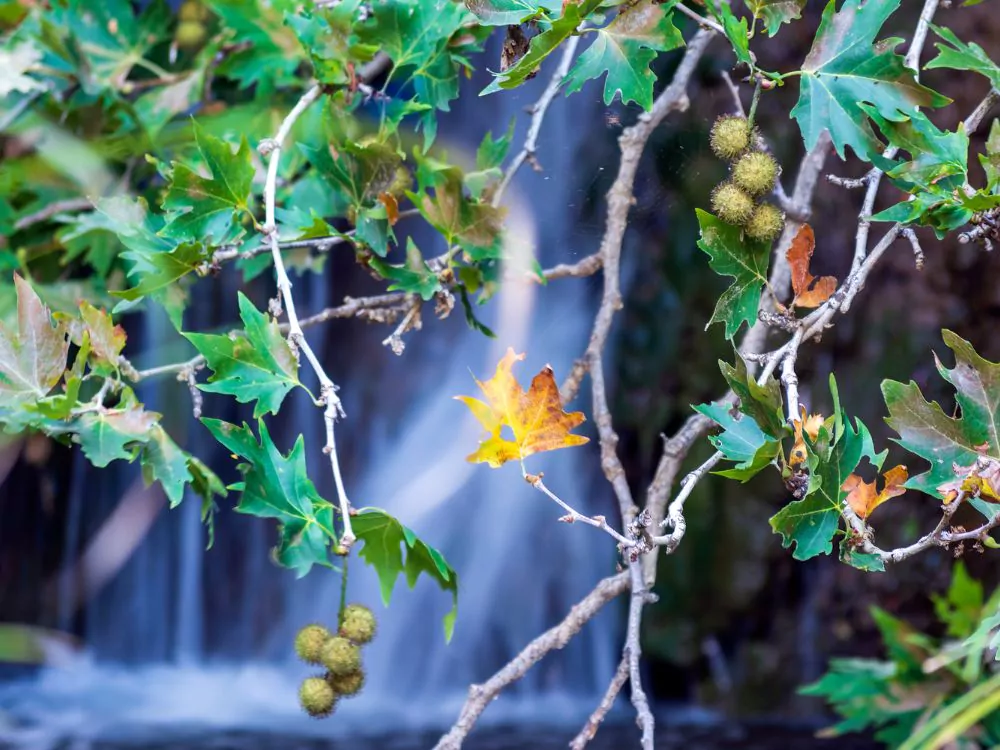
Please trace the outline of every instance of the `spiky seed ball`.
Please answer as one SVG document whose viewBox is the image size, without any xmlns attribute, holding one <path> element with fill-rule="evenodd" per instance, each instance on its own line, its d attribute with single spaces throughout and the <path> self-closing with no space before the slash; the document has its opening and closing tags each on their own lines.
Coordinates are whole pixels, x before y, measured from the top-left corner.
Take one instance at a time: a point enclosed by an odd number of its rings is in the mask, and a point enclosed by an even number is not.
<svg viewBox="0 0 1000 750">
<path fill-rule="evenodd" d="M 360 669 L 343 675 L 339 675 L 328 674 L 326 678 L 336 695 L 343 697 L 349 697 L 357 695 L 362 689 L 364 685 L 365 679 L 363 670 Z"/>
<path fill-rule="evenodd" d="M 778 169 L 777 164 L 773 157 L 762 151 L 751 151 L 740 157 L 735 163 L 732 170 L 733 182 L 752 196 L 759 196 L 771 191 L 774 187 Z"/>
<path fill-rule="evenodd" d="M 334 636 L 327 641 L 323 648 L 322 655 L 322 662 L 333 676 L 341 676 L 360 669 L 361 664 L 359 647 L 346 638 L 339 636 Z"/>
<path fill-rule="evenodd" d="M 731 182 L 727 181 L 719 185 L 712 194 L 711 203 L 713 211 L 722 221 L 734 225 L 743 225 L 750 217 L 754 210 L 754 202 L 751 196 L 745 191 Z"/>
<path fill-rule="evenodd" d="M 300 687 L 299 694 L 300 703 L 303 709 L 312 717 L 321 718 L 328 716 L 333 712 L 337 697 L 327 680 L 321 677 L 311 677 L 304 680 Z"/>
<path fill-rule="evenodd" d="M 751 239 L 768 242 L 775 240 L 784 228 L 785 218 L 783 212 L 771 204 L 763 203 L 756 208 L 745 226 L 745 232 Z"/>
<path fill-rule="evenodd" d="M 717 156 L 731 162 L 747 149 L 751 140 L 751 132 L 749 124 L 745 117 L 730 115 L 724 115 L 717 119 L 712 128 L 710 136 L 710 144 L 713 151 Z"/>
<path fill-rule="evenodd" d="M 350 604 L 345 609 L 342 623 L 339 631 L 340 635 L 359 645 L 368 643 L 374 638 L 376 631 L 376 618 L 369 608 L 359 604 Z"/>
<path fill-rule="evenodd" d="M 307 663 L 318 664 L 322 662 L 323 647 L 331 637 L 331 633 L 323 626 L 316 624 L 311 624 L 302 628 L 297 634 L 295 640 L 295 650 L 300 659 Z"/>
<path fill-rule="evenodd" d="M 187 48 L 196 47 L 202 43 L 207 35 L 207 31 L 204 25 L 197 21 L 189 21 L 185 20 L 180 22 L 177 28 L 175 38 L 177 43 L 180 47 Z"/>
</svg>

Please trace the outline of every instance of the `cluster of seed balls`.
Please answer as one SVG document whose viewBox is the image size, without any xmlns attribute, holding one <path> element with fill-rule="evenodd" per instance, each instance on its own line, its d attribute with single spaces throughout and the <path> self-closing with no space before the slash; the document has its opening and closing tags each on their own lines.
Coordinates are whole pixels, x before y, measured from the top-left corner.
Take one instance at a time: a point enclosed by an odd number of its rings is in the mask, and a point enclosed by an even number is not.
<svg viewBox="0 0 1000 750">
<path fill-rule="evenodd" d="M 295 641 L 295 651 L 305 663 L 321 665 L 327 669 L 325 675 L 306 678 L 300 686 L 299 697 L 303 709 L 310 715 L 317 718 L 327 717 L 332 713 L 338 700 L 357 695 L 364 685 L 365 676 L 361 661 L 360 647 L 373 639 L 376 631 L 376 620 L 370 609 L 360 604 L 351 604 L 345 608 L 339 631 L 335 634 L 320 624 L 307 625 L 298 632 Z"/>
<path fill-rule="evenodd" d="M 772 156 L 756 147 L 754 134 L 746 117 L 727 115 L 719 118 L 712 128 L 710 142 L 713 153 L 731 163 L 731 178 L 717 186 L 711 197 L 712 209 L 719 219 L 729 224 L 742 227 L 746 235 L 754 240 L 770 242 L 777 238 L 784 226 L 785 216 L 777 207 L 759 200 L 774 188 L 778 173 L 778 165 Z"/>
</svg>

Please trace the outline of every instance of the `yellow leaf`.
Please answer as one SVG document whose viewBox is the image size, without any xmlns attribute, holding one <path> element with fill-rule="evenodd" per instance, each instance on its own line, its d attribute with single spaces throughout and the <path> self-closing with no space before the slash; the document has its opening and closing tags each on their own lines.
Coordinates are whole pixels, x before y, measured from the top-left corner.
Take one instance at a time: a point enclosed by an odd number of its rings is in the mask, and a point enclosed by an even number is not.
<svg viewBox="0 0 1000 750">
<path fill-rule="evenodd" d="M 812 441 L 817 439 L 820 427 L 824 424 L 824 417 L 818 413 L 807 416 L 805 407 L 801 407 L 801 419 L 794 420 L 795 440 L 788 461 L 789 466 L 796 466 L 804 462 L 807 457 L 807 451 L 803 433 L 809 436 Z"/>
<path fill-rule="evenodd" d="M 840 488 L 848 493 L 846 500 L 855 513 L 862 519 L 867 519 L 875 509 L 888 500 L 904 493 L 903 485 L 908 478 L 908 472 L 905 466 L 899 465 L 882 474 L 885 484 L 881 492 L 876 492 L 875 482 L 866 482 L 857 475 L 851 473 Z"/>
<path fill-rule="evenodd" d="M 498 364 L 494 377 L 487 381 L 476 381 L 486 398 L 485 402 L 469 396 L 455 397 L 466 404 L 490 436 L 466 460 L 475 463 L 484 462 L 496 468 L 511 460 L 522 459 L 532 454 L 587 443 L 589 438 L 569 433 L 586 419 L 582 412 L 567 413 L 563 410 L 552 369 L 547 366 L 535 376 L 527 393 L 517 382 L 512 373 L 513 364 L 524 359 L 524 354 L 517 354 L 510 348 Z M 513 440 L 500 436 L 504 426 L 509 427 L 513 435 Z"/>
</svg>

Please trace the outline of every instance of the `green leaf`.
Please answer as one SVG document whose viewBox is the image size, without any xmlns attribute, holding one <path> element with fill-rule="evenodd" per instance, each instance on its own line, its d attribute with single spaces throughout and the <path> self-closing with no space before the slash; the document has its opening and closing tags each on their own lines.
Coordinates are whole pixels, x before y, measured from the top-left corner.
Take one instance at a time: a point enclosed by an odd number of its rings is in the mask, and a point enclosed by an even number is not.
<svg viewBox="0 0 1000 750">
<path fill-rule="evenodd" d="M 840 558 L 841 562 L 863 571 L 868 572 L 885 572 L 885 567 L 884 560 L 880 555 L 860 552 L 850 544 L 849 540 L 845 538 L 840 542 Z"/>
<path fill-rule="evenodd" d="M 385 144 L 375 143 L 364 145 L 344 141 L 331 147 L 316 148 L 302 145 L 301 149 L 318 174 L 351 206 L 358 210 L 372 206 L 380 193 L 388 191 L 396 179 L 401 160 L 396 151 Z"/>
<path fill-rule="evenodd" d="M 241 403 L 256 402 L 253 418 L 257 419 L 268 413 L 277 414 L 287 393 L 301 384 L 297 376 L 298 364 L 295 356 L 275 321 L 268 315 L 257 310 L 241 291 L 238 295 L 240 313 L 245 329 L 245 336 L 190 333 L 183 334 L 206 359 L 207 365 L 213 372 L 207 383 L 198 385 L 202 391 L 232 395 Z"/>
<path fill-rule="evenodd" d="M 931 595 L 937 617 L 947 628 L 948 637 L 964 639 L 974 632 L 983 614 L 984 594 L 982 583 L 971 577 L 962 561 L 958 559 L 952 568 L 952 578 L 946 596 Z"/>
<path fill-rule="evenodd" d="M 420 193 L 406 193 L 427 221 L 444 236 L 449 245 L 458 244 L 476 260 L 499 257 L 503 211 L 487 203 L 466 198 L 463 188 L 463 174 L 457 167 L 433 165 L 429 166 L 424 162 L 418 172 Z"/>
<path fill-rule="evenodd" d="M 955 70 L 973 71 L 982 75 L 990 81 L 993 88 L 1000 88 L 1000 69 L 979 45 L 974 43 L 965 44 L 953 32 L 946 28 L 931 25 L 932 30 L 947 44 L 934 43 L 939 52 L 938 56 L 924 65 L 925 69 L 945 68 Z"/>
<path fill-rule="evenodd" d="M 17 330 L 13 331 L 0 324 L 0 404 L 15 404 L 33 401 L 46 395 L 58 382 L 65 372 L 69 345 L 65 325 L 53 325 L 49 311 L 43 304 L 29 283 L 15 273 L 14 282 L 17 298 Z"/>
<path fill-rule="evenodd" d="M 570 2 L 566 3 L 562 16 L 552 22 L 549 28 L 531 39 L 528 50 L 517 62 L 505 71 L 496 75 L 493 82 L 479 95 L 494 93 L 502 89 L 510 89 L 518 87 L 534 74 L 541 62 L 575 32 L 583 20 L 601 5 L 602 0 L 583 0 L 578 4 Z"/>
<path fill-rule="evenodd" d="M 75 441 L 79 443 L 85 455 L 95 467 L 104 468 L 112 461 L 121 459 L 132 461 L 135 456 L 135 448 L 137 444 L 144 444 L 150 439 L 152 430 L 157 426 L 158 415 L 144 410 L 139 404 L 129 403 L 123 408 L 102 409 L 81 414 L 74 422 L 72 428 L 75 433 Z"/>
<path fill-rule="evenodd" d="M 243 475 L 243 481 L 228 488 L 242 493 L 236 511 L 260 517 L 277 519 L 279 523 L 279 541 L 274 551 L 275 560 L 283 566 L 294 569 L 299 577 L 308 573 L 314 564 L 330 566 L 328 546 L 335 537 L 333 522 L 333 506 L 319 496 L 307 473 L 303 439 L 301 434 L 286 457 L 274 445 L 263 420 L 258 420 L 260 443 L 246 423 L 241 427 L 218 420 L 203 418 L 202 422 L 222 445 L 244 460 L 237 468 Z"/>
<path fill-rule="evenodd" d="M 884 457 L 875 455 L 870 434 L 864 424 L 858 419 L 853 427 L 850 420 L 844 418 L 842 433 L 830 436 L 825 427 L 821 428 L 816 443 L 810 446 L 807 438 L 808 457 L 806 462 L 810 472 L 807 494 L 802 500 L 791 502 L 769 520 L 774 532 L 781 534 L 784 547 L 796 546 L 792 557 L 799 560 L 806 560 L 821 554 L 829 554 L 832 550 L 832 539 L 838 528 L 843 500 L 847 493 L 840 488 L 865 456 L 879 468 Z"/>
<path fill-rule="evenodd" d="M 986 143 L 986 153 L 979 156 L 980 161 L 987 178 L 986 190 L 993 194 L 997 193 L 1000 183 L 1000 120 L 994 119 Z"/>
<path fill-rule="evenodd" d="M 709 440 L 718 451 L 722 452 L 726 460 L 738 463 L 734 468 L 712 473 L 745 482 L 770 465 L 780 450 L 780 442 L 767 436 L 752 418 L 744 415 L 738 419 L 731 414 L 732 406 L 723 402 L 693 406 L 695 410 L 720 425 L 724 430 L 721 434 L 709 436 Z"/>
<path fill-rule="evenodd" d="M 593 42 L 578 58 L 564 81 L 567 94 L 579 91 L 586 81 L 607 75 L 604 91 L 604 103 L 610 105 L 619 94 L 624 105 L 634 101 L 648 111 L 652 108 L 654 83 L 657 78 L 649 68 L 659 51 L 668 51 L 685 45 L 683 37 L 673 24 L 672 9 L 677 0 L 670 0 L 662 5 L 649 0 L 642 0 L 636 4 L 624 6 L 608 26 L 593 32 L 596 36 Z"/>
<path fill-rule="evenodd" d="M 948 370 L 935 355 L 935 361 L 939 374 L 954 387 L 961 416 L 957 418 L 948 416 L 937 402 L 926 402 L 916 382 L 905 384 L 890 380 L 883 381 L 882 390 L 890 415 L 886 423 L 901 436 L 896 441 L 907 450 L 927 460 L 931 465 L 930 470 L 918 475 L 911 475 L 905 486 L 923 492 L 939 499 L 947 497 L 949 489 L 961 480 L 955 469 L 973 467 L 982 456 L 1000 460 L 1000 365 L 981 358 L 969 343 L 951 331 L 945 330 L 942 334 L 946 345 L 954 352 L 956 366 Z M 997 513 L 997 507 L 974 499 L 972 504 L 990 519 Z"/>
<path fill-rule="evenodd" d="M 561 6 L 561 0 L 543 0 L 537 3 L 526 0 L 465 0 L 465 5 L 483 25 L 494 26 L 504 26 L 518 24 L 546 13 L 559 13 Z"/>
<path fill-rule="evenodd" d="M 697 208 L 696 212 L 701 230 L 701 236 L 696 245 L 710 257 L 710 267 L 719 275 L 732 276 L 735 280 L 719 299 L 707 327 L 716 322 L 724 322 L 726 339 L 731 339 L 738 333 L 744 322 L 751 326 L 756 321 L 762 287 L 767 283 L 767 273 L 771 244 L 745 238 L 740 228 L 726 223 L 709 213 Z"/>
<path fill-rule="evenodd" d="M 444 619 L 445 639 L 451 641 L 457 612 L 458 588 L 457 575 L 438 550 L 424 543 L 412 531 L 386 512 L 377 508 L 364 508 L 351 518 L 354 534 L 364 543 L 358 555 L 375 569 L 380 581 L 382 600 L 388 607 L 398 575 L 405 573 L 408 585 L 412 588 L 421 574 L 427 575 L 435 580 L 441 589 L 452 593 L 453 606 Z"/>
<path fill-rule="evenodd" d="M 738 63 L 745 64 L 752 69 L 754 64 L 749 47 L 749 29 L 746 19 L 738 19 L 733 12 L 727 0 L 707 0 L 706 5 L 710 13 L 722 26 L 726 36 L 732 47 L 736 56 Z"/>
<path fill-rule="evenodd" d="M 172 508 L 177 506 L 183 498 L 184 487 L 194 479 L 189 469 L 189 455 L 179 448 L 159 424 L 154 424 L 149 433 L 149 438 L 141 455 L 142 472 L 147 485 L 159 480 L 165 492 Z"/>
<path fill-rule="evenodd" d="M 154 45 L 167 36 L 170 19 L 170 12 L 165 2 L 158 0 L 149 4 L 140 16 L 136 17 L 131 3 L 126 0 L 110 0 L 98 3 L 91 3 L 84 0 L 72 0 L 64 5 L 56 5 L 50 11 L 50 20 L 65 33 L 70 35 L 84 64 L 77 70 L 85 92 L 95 94 L 105 89 L 120 90 L 134 67 Z"/>
<path fill-rule="evenodd" d="M 293 31 L 282 22 L 284 13 L 295 13 L 297 4 L 286 0 L 205 0 L 205 5 L 220 18 L 224 27 L 231 31 L 234 39 L 248 44 L 244 49 L 241 44 L 223 59 L 217 69 L 219 75 L 238 81 L 241 88 L 257 87 L 256 94 L 262 101 L 277 88 L 302 85 L 302 79 L 297 73 L 303 57 L 292 53 L 301 49 Z"/>
<path fill-rule="evenodd" d="M 782 24 L 799 19 L 802 11 L 806 5 L 806 0 L 744 0 L 744 3 L 756 19 L 763 18 L 768 34 L 773 37 L 777 34 Z"/>
<path fill-rule="evenodd" d="M 875 44 L 875 38 L 887 19 L 898 7 L 900 0 L 845 0 L 840 10 L 836 12 L 836 0 L 830 0 L 825 9 L 817 35 L 801 70 L 800 96 L 791 114 L 798 121 L 807 148 L 813 148 L 822 130 L 828 130 L 838 154 L 844 159 L 844 148 L 849 144 L 859 158 L 869 161 L 877 158 L 883 149 L 859 103 L 870 103 L 886 120 L 897 120 L 912 113 L 917 106 L 941 107 L 950 102 L 947 98 L 919 84 L 911 71 L 904 67 L 904 58 L 893 51 L 902 40 L 893 38 Z"/>
<path fill-rule="evenodd" d="M 771 438 L 778 439 L 787 434 L 789 429 L 784 417 L 782 396 L 779 382 L 770 375 L 762 385 L 758 385 L 756 378 L 750 374 L 745 362 L 737 351 L 733 367 L 723 360 L 719 361 L 720 368 L 730 387 L 740 400 L 739 408 L 742 413 L 748 417 Z"/>
<path fill-rule="evenodd" d="M 119 368 L 119 358 L 126 341 L 126 335 L 124 330 L 120 325 L 115 325 L 110 315 L 104 311 L 94 307 L 84 300 L 80 306 L 81 316 L 84 330 L 88 333 L 92 354 L 91 361 L 97 370 L 106 374 L 117 373 Z"/>
<path fill-rule="evenodd" d="M 412 237 L 407 237 L 407 263 L 403 265 L 395 265 L 386 263 L 377 258 L 370 258 L 369 264 L 378 274 L 394 283 L 388 287 L 389 291 L 399 290 L 408 293 L 418 294 L 426 301 L 430 300 L 442 287 L 438 277 L 424 260 Z"/>
<path fill-rule="evenodd" d="M 170 303 L 164 299 L 171 292 L 168 288 L 182 278 L 195 271 L 208 259 L 203 246 L 199 243 L 184 243 L 169 252 L 147 253 L 132 251 L 125 253 L 126 257 L 135 261 L 128 275 L 137 280 L 136 285 L 128 289 L 110 292 L 128 302 L 133 302 L 150 295 L 155 295 L 170 309 Z M 180 312 L 175 303 L 172 318 L 179 323 Z M 124 307 L 120 304 L 113 312 L 119 312 Z"/>
<path fill-rule="evenodd" d="M 862 103 L 859 107 L 869 115 L 892 145 L 910 154 L 911 159 L 886 171 L 887 175 L 907 187 L 914 186 L 927 190 L 945 177 L 956 175 L 966 179 L 969 144 L 969 139 L 960 123 L 956 132 L 941 131 L 922 112 L 914 111 L 908 120 L 898 121 L 887 120 L 880 115 L 875 107 Z"/>
<path fill-rule="evenodd" d="M 355 30 L 355 20 L 360 14 L 361 0 L 346 0 L 331 6 L 318 6 L 310 11 L 305 10 L 293 15 L 286 15 L 285 22 L 295 31 L 295 35 L 310 56 L 316 78 L 323 83 L 333 85 L 344 85 L 352 82 L 349 66 L 363 63 L 371 59 L 379 47 L 361 43 Z"/>
<path fill-rule="evenodd" d="M 193 168 L 182 163 L 174 162 L 172 176 L 162 207 L 168 211 L 167 224 L 161 231 L 162 236 L 179 241 L 200 241 L 215 245 L 230 243 L 240 238 L 245 233 L 237 220 L 244 215 L 250 216 L 249 202 L 254 172 L 250 147 L 245 137 L 241 138 L 239 149 L 234 153 L 228 143 L 205 132 L 197 122 L 192 122 L 193 134 L 202 162 L 211 175 L 206 178 Z"/>
<path fill-rule="evenodd" d="M 487 132 L 477 150 L 476 159 L 477 170 L 484 171 L 501 166 L 507 155 L 513 137 L 516 118 L 512 117 L 506 131 L 501 137 L 494 139 L 491 130 Z"/>
<path fill-rule="evenodd" d="M 497 338 L 496 334 L 487 326 L 480 321 L 475 315 L 469 295 L 465 285 L 459 286 L 460 296 L 467 324 L 472 329 L 483 334 L 489 338 Z"/>
</svg>

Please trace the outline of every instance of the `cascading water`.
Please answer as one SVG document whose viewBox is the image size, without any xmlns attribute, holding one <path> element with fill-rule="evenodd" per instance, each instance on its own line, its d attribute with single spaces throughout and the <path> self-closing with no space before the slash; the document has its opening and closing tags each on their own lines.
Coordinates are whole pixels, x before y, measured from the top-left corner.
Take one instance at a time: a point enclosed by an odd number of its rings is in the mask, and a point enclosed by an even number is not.
<svg viewBox="0 0 1000 750">
<path fill-rule="evenodd" d="M 479 436 L 479 427 L 452 396 L 477 392 L 470 372 L 486 378 L 508 345 L 529 353 L 519 372 L 522 382 L 547 362 L 564 375 L 587 342 L 595 282 L 568 281 L 546 288 L 511 283 L 480 312 L 498 334 L 496 342 L 466 328 L 459 309 L 444 323 L 428 318 L 399 359 L 378 344 L 379 328 L 353 330 L 346 344 L 342 335 L 355 321 L 310 336 L 340 390 L 349 417 L 337 427 L 353 503 L 386 508 L 444 553 L 460 575 L 459 613 L 453 643 L 445 645 L 441 621 L 451 597 L 423 579 L 411 592 L 400 578 L 389 610 L 380 606 L 376 576 L 356 558 L 351 561 L 349 599 L 372 605 L 380 621 L 380 636 L 366 650 L 367 688 L 327 722 L 308 721 L 296 706 L 297 681 L 310 672 L 292 658 L 294 631 L 311 620 L 332 621 L 339 597 L 340 576 L 321 569 L 300 580 L 268 560 L 274 524 L 221 509 L 216 548 L 206 553 L 196 498 L 168 513 L 156 489 L 144 492 L 137 469 L 93 470 L 77 459 L 67 521 L 65 564 L 72 565 L 116 506 L 130 524 L 152 524 L 123 567 L 93 597 L 81 593 L 92 581 L 66 575 L 58 583 L 60 626 L 69 627 L 80 616 L 88 656 L 64 667 L 47 669 L 27 684 L 0 686 L 0 738 L 39 747 L 67 738 L 214 728 L 336 734 L 451 722 L 471 682 L 484 680 L 542 630 L 553 624 L 614 565 L 611 547 L 591 529 L 558 524 L 559 509 L 524 482 L 515 466 L 494 470 L 464 462 Z M 508 195 L 510 251 L 535 251 L 542 262 L 571 261 L 594 250 L 597 239 L 574 230 L 574 205 L 581 205 L 573 170 L 589 134 L 579 123 L 600 123 L 599 108 L 585 95 L 555 100 L 539 143 L 545 173 L 523 172 Z M 565 651 L 549 656 L 487 714 L 486 718 L 577 719 L 603 690 L 616 662 L 617 613 L 609 611 L 597 618 Z M 480 100 L 481 77 L 467 86 L 452 115 L 443 119 L 441 141 L 474 147 L 485 130 L 503 131 L 512 115 L 521 113 L 514 151 L 528 122 L 521 112 L 544 87 L 545 74 L 525 88 Z M 595 480 L 597 441 L 584 448 L 534 458 L 529 468 L 545 471 L 547 484 L 582 509 L 614 515 L 610 494 Z M 321 413 L 298 395 L 274 423 L 275 442 L 286 451 L 300 432 L 306 435 L 309 471 L 322 495 L 334 497 L 323 454 Z M 189 405 L 156 386 L 146 386 L 141 396 L 165 416 L 178 441 L 225 473 L 233 462 L 189 416 Z M 296 294 L 302 310 L 318 310 L 351 292 L 332 270 L 327 275 L 297 279 Z M 237 280 L 228 275 L 210 295 L 197 295 L 191 314 L 197 320 L 232 320 Z M 163 362 L 164 323 L 148 316 L 143 338 Z M 206 399 L 205 414 L 236 420 L 231 404 Z M 429 236 L 416 238 L 428 255 L 436 253 Z"/>
</svg>

